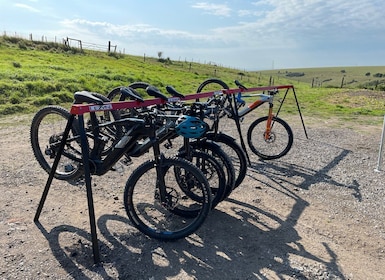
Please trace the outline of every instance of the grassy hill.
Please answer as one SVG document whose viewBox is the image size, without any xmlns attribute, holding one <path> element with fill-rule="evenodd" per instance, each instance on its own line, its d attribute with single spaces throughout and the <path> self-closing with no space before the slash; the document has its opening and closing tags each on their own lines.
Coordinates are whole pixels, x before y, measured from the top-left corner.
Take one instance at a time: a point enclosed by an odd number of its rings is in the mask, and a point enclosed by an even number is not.
<svg viewBox="0 0 385 280">
<path fill-rule="evenodd" d="M 93 91 L 106 94 L 115 87 L 138 81 L 142 81 L 150 83 L 162 90 L 167 85 L 172 85 L 183 93 L 195 93 L 198 86 L 206 79 L 212 77 L 218 78 L 226 82 L 231 88 L 235 88 L 234 79 L 240 80 L 248 87 L 266 86 L 270 84 L 293 84 L 304 114 L 315 116 L 343 115 L 350 118 L 356 116 L 382 116 L 385 112 L 384 102 L 385 98 L 384 93 L 380 91 L 383 77 L 372 77 L 378 73 L 385 73 L 385 67 L 349 67 L 279 70 L 252 72 L 220 67 L 212 64 L 202 64 L 185 61 L 172 61 L 168 59 L 149 57 L 143 57 L 69 48 L 61 44 L 30 41 L 17 38 L 2 36 L 0 40 L 0 115 L 4 115 L 20 113 L 33 113 L 40 107 L 50 104 L 57 104 L 70 107 L 74 92 L 81 90 Z M 293 95 L 289 95 L 285 104 L 285 112 L 295 114 L 296 110 Z M 367 86 L 375 80 L 377 81 L 375 87 Z M 377 90 L 362 90 L 362 88 L 376 88 Z M 342 77 L 345 81 L 341 89 Z"/>
<path fill-rule="evenodd" d="M 314 88 L 319 87 L 326 87 L 359 88 L 365 88 L 377 90 L 385 90 L 385 66 L 359 66 L 355 67 L 333 67 L 315 68 L 293 69 L 285 69 L 265 71 L 261 73 L 272 76 L 276 82 L 283 78 L 291 80 L 294 82 L 300 82 L 307 83 Z"/>
</svg>

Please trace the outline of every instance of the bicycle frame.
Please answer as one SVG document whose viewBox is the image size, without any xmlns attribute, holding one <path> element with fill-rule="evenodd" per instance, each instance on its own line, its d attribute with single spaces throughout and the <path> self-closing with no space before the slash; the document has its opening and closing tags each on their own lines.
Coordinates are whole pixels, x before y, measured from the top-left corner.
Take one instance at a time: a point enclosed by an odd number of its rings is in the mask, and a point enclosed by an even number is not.
<svg viewBox="0 0 385 280">
<path fill-rule="evenodd" d="M 269 104 L 269 115 L 271 115 L 273 106 L 274 95 L 258 94 L 255 95 L 260 97 L 262 97 L 261 98 L 248 105 L 247 107 L 238 112 L 237 116 L 241 118 L 248 114 L 252 111 L 259 107 L 263 104 L 268 102 Z"/>
<path fill-rule="evenodd" d="M 167 120 L 165 124 L 158 128 L 157 128 L 155 124 L 141 119 L 127 118 L 102 124 L 102 126 L 111 125 L 122 125 L 126 127 L 126 131 L 119 141 L 114 146 L 112 150 L 103 160 L 99 154 L 93 156 L 91 155 L 89 160 L 94 168 L 93 173 L 97 175 L 102 175 L 109 171 L 124 155 L 135 157 L 139 157 L 148 151 L 152 146 L 155 149 L 161 143 L 178 135 L 174 131 L 169 129 L 174 125 L 173 119 L 178 118 L 175 116 L 163 115 L 162 117 Z M 93 134 L 96 139 L 98 139 L 98 129 L 99 125 L 97 124 Z M 155 157 L 159 157 L 160 152 L 158 147 L 154 152 Z M 96 145 L 103 145 L 102 140 L 97 140 Z M 138 140 L 143 140 L 142 143 L 138 143 Z M 127 122 L 134 125 L 126 125 Z"/>
</svg>

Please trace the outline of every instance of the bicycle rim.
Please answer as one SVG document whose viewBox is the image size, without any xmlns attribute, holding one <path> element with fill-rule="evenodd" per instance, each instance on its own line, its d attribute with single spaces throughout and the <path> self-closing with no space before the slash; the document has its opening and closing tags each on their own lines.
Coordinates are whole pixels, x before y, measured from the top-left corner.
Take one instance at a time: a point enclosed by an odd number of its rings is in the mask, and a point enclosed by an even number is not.
<svg viewBox="0 0 385 280">
<path fill-rule="evenodd" d="M 291 129 L 288 124 L 281 119 L 276 117 L 273 117 L 270 134 L 268 136 L 266 130 L 268 117 L 266 116 L 255 120 L 249 127 L 247 135 L 247 139 L 249 146 L 253 153 L 254 153 L 261 158 L 266 160 L 270 160 L 279 158 L 287 154 L 291 148 L 293 141 L 293 134 Z"/>
<path fill-rule="evenodd" d="M 148 161 L 144 163 L 135 170 L 127 181 L 124 194 L 124 203 L 127 214 L 133 224 L 143 233 L 153 238 L 164 240 L 173 240 L 185 237 L 193 233 L 202 225 L 208 214 L 211 208 L 211 192 L 207 181 L 200 170 L 189 162 L 179 158 L 174 158 L 170 159 L 163 159 L 161 170 L 164 179 L 166 192 L 166 199 L 161 202 L 158 182 L 162 181 L 157 176 L 156 166 L 155 161 Z M 193 199 L 186 195 L 186 190 L 181 189 L 181 186 L 188 186 L 190 192 L 201 199 Z M 174 166 L 182 174 L 185 182 L 181 184 L 176 177 Z"/>
<path fill-rule="evenodd" d="M 47 106 L 37 112 L 34 117 L 31 124 L 30 137 L 32 149 L 35 157 L 42 168 L 48 173 L 51 171 L 54 160 L 57 155 L 60 144 L 63 139 L 63 134 L 69 118 L 71 114 L 65 109 L 58 106 Z M 83 172 L 81 165 L 81 153 L 80 140 L 75 125 L 73 125 L 68 137 L 56 171 L 54 177 L 60 180 L 73 180 L 81 176 Z"/>
</svg>

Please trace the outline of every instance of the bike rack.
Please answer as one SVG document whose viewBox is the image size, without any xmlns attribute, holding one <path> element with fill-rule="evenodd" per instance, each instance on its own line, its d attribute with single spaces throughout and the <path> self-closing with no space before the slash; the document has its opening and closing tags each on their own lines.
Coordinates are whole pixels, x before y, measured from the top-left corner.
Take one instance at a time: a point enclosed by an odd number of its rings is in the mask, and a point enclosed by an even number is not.
<svg viewBox="0 0 385 280">
<path fill-rule="evenodd" d="M 83 164 L 86 187 L 89 217 L 94 263 L 96 264 L 100 262 L 100 255 L 96 227 L 96 223 L 94 205 L 91 182 L 92 178 L 90 170 L 89 159 L 89 149 L 84 124 L 84 114 L 86 113 L 100 111 L 107 111 L 148 106 L 155 105 L 164 104 L 168 102 L 176 102 L 178 98 L 173 97 L 166 101 L 159 98 L 144 100 L 143 102 L 133 101 L 109 102 L 101 104 L 73 104 L 70 111 L 71 115 L 67 122 L 61 143 L 50 172 L 37 209 L 34 218 L 34 222 L 38 223 L 42 211 L 49 191 L 67 139 L 71 128 L 76 116 L 78 116 L 78 120 L 80 131 L 81 145 L 81 149 L 83 156 Z M 294 90 L 294 86 L 288 85 L 290 86 L 274 86 L 244 89 L 224 89 L 219 91 L 225 94 L 232 94 L 240 92 L 262 91 L 265 90 L 285 88 Z M 213 91 L 207 92 L 186 95 L 182 100 L 190 100 L 210 97 L 219 92 L 217 91 Z M 240 127 L 239 120 L 238 118 L 237 128 L 240 133 Z M 241 139 L 244 149 L 243 139 Z M 298 100 L 297 102 L 298 109 L 299 111 Z"/>
</svg>

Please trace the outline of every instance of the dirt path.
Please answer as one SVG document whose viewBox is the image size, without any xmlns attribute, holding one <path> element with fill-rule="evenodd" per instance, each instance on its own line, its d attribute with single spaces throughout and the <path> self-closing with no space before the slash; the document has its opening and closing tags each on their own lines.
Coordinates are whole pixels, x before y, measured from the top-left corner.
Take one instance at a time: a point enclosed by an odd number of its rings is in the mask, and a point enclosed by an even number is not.
<svg viewBox="0 0 385 280">
<path fill-rule="evenodd" d="M 319 122 L 310 119 L 307 126 L 310 139 L 306 139 L 298 120 L 294 119 L 289 123 L 295 128 L 295 143 L 289 154 L 280 160 L 264 162 L 251 155 L 252 165 L 244 182 L 229 198 L 214 210 L 200 230 L 186 239 L 165 243 L 149 239 L 131 226 L 124 211 L 122 200 L 122 193 L 130 168 L 123 173 L 111 172 L 102 177 L 93 177 L 93 186 L 98 233 L 102 263 L 98 265 L 93 265 L 85 185 L 74 185 L 54 180 L 38 225 L 32 221 L 48 175 L 41 170 L 33 157 L 29 143 L 29 123 L 31 116 L 25 117 L 0 119 L 0 192 L 0 232 L 0 279 L 134 279 L 376 279 L 383 279 L 385 272 L 385 172 L 376 172 L 381 126 L 376 126 L 365 129 L 361 126 L 331 122 Z"/>
</svg>

